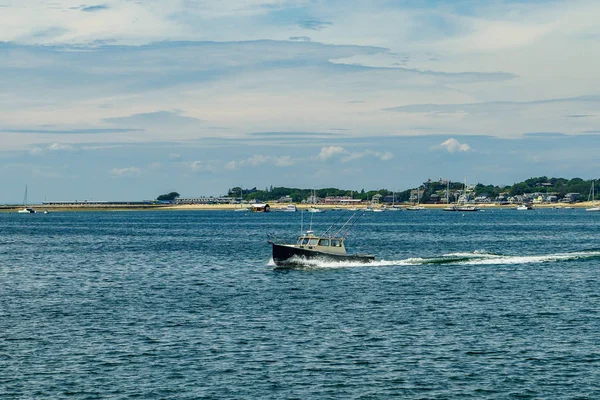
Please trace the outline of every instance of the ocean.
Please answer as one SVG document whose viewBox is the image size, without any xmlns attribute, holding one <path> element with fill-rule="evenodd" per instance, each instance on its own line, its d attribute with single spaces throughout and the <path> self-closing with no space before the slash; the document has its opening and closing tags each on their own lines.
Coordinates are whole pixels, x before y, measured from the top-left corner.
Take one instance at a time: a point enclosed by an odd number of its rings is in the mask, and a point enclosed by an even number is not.
<svg viewBox="0 0 600 400">
<path fill-rule="evenodd" d="M 223 211 L 72 212 L 28 215 L 0 213 L 0 399 L 9 399 L 411 399 L 600 399 L 600 214 L 577 209 L 546 209 L 529 211 L 497 210 L 465 214 L 438 210 L 366 213 L 351 231 L 346 243 L 348 251 L 375 254 L 378 260 L 371 264 L 315 263 L 299 269 L 276 269 L 271 261 L 267 233 L 292 240 L 300 233 L 301 213 L 243 213 Z M 312 228 L 320 232 L 349 213 L 330 211 L 312 216 Z M 311 217 L 304 213 L 305 230 Z"/>
</svg>

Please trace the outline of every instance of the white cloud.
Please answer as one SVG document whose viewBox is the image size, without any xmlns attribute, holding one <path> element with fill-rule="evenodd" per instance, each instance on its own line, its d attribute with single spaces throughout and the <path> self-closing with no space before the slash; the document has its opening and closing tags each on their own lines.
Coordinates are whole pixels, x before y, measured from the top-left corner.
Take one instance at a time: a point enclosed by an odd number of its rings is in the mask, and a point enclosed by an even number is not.
<svg viewBox="0 0 600 400">
<path fill-rule="evenodd" d="M 44 147 L 34 147 L 29 150 L 30 155 L 41 155 L 50 152 L 66 151 L 71 152 L 78 150 L 74 146 L 67 144 L 56 143 L 52 143 Z"/>
<path fill-rule="evenodd" d="M 345 148 L 337 146 L 329 146 L 327 147 L 323 147 L 317 157 L 319 159 L 322 161 L 325 161 L 337 155 L 348 154 L 348 152 Z"/>
<path fill-rule="evenodd" d="M 341 161 L 345 163 L 367 157 L 374 157 L 379 159 L 382 161 L 388 161 L 394 157 L 391 152 L 384 152 L 374 151 L 368 149 L 361 152 L 354 152 L 345 157 Z"/>
<path fill-rule="evenodd" d="M 29 150 L 29 153 L 32 155 L 39 155 L 44 153 L 44 149 L 38 147 L 34 147 Z"/>
<path fill-rule="evenodd" d="M 238 162 L 234 161 L 230 161 L 225 164 L 225 169 L 230 170 L 234 170 L 238 168 Z"/>
<path fill-rule="evenodd" d="M 211 164 L 209 164 L 205 162 L 197 160 L 189 164 L 189 166 L 193 171 L 198 172 L 211 172 L 209 173 L 215 172 L 216 168 Z"/>
<path fill-rule="evenodd" d="M 457 140 L 453 138 L 451 138 L 440 144 L 440 148 L 445 148 L 449 153 L 462 152 L 467 152 L 472 151 L 471 147 L 467 144 L 466 143 L 462 144 Z"/>
<path fill-rule="evenodd" d="M 120 177 L 132 177 L 139 176 L 141 175 L 141 171 L 139 168 L 135 167 L 129 167 L 125 168 L 114 168 L 110 171 L 112 175 L 114 175 Z"/>
<path fill-rule="evenodd" d="M 66 144 L 54 143 L 50 145 L 49 144 L 48 149 L 50 151 L 75 151 L 75 149 L 73 146 Z"/>
<path fill-rule="evenodd" d="M 281 156 L 279 157 L 275 157 L 274 160 L 275 165 L 279 167 L 287 167 L 291 166 L 295 164 L 295 160 L 294 160 L 289 156 Z"/>
<path fill-rule="evenodd" d="M 241 168 L 250 166 L 254 167 L 266 164 L 271 164 L 278 167 L 288 167 L 296 164 L 296 161 L 290 156 L 279 156 L 279 157 L 263 155 L 253 155 L 253 156 L 244 160 L 238 161 L 230 161 L 225 164 L 224 168 L 228 170 L 235 170 Z"/>
</svg>

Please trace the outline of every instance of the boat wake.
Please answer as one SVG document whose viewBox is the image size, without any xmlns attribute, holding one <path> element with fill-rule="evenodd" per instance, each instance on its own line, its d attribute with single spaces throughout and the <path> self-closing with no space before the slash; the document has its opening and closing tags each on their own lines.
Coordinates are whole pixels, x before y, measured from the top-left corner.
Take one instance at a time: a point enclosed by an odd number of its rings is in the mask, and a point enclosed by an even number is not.
<svg viewBox="0 0 600 400">
<path fill-rule="evenodd" d="M 366 263 L 360 262 L 336 262 L 313 259 L 309 260 L 299 258 L 294 260 L 294 266 L 282 267 L 285 268 L 298 268 L 303 269 L 326 268 L 378 267 L 397 266 L 440 265 L 446 264 L 449 265 L 507 265 L 540 264 L 545 263 L 600 258 L 600 251 L 587 251 L 538 255 L 527 255 L 523 256 L 515 255 L 502 255 L 484 252 L 485 251 L 473 251 L 475 252 L 455 253 L 451 253 L 436 257 L 420 258 L 420 257 L 397 260 L 377 260 Z M 267 264 L 276 268 L 282 268 L 276 266 L 272 259 Z"/>
</svg>

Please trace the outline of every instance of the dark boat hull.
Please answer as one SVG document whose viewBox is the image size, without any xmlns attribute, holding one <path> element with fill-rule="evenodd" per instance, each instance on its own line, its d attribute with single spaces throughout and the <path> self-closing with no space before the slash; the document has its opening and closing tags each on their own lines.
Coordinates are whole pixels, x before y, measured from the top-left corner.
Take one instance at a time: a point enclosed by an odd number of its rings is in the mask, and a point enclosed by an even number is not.
<svg viewBox="0 0 600 400">
<path fill-rule="evenodd" d="M 333 262 L 354 262 L 367 263 L 375 260 L 375 256 L 371 255 L 356 254 L 352 255 L 340 255 L 320 252 L 307 249 L 303 249 L 280 245 L 273 243 L 273 260 L 277 266 L 288 266 L 303 265 L 306 260 L 319 260 Z"/>
</svg>

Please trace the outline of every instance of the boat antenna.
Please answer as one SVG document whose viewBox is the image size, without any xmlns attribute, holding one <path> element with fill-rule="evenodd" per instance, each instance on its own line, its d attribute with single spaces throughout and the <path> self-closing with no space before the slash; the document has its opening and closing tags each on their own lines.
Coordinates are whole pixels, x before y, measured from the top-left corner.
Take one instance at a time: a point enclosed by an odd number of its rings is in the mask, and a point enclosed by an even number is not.
<svg viewBox="0 0 600 400">
<path fill-rule="evenodd" d="M 303 229 L 303 220 L 304 210 L 301 210 L 300 215 L 301 213 L 301 230 L 300 235 L 302 236 L 304 232 Z"/>
</svg>

